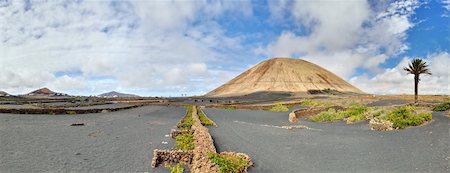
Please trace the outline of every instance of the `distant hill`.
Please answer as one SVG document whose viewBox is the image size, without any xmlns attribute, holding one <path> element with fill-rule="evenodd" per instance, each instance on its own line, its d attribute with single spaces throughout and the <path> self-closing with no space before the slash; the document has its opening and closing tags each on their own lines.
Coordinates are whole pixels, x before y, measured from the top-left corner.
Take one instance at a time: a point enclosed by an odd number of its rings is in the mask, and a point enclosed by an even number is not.
<svg viewBox="0 0 450 173">
<path fill-rule="evenodd" d="M 68 96 L 68 94 L 62 93 L 58 93 L 51 90 L 47 88 L 42 88 L 31 92 L 25 95 L 28 96 L 50 96 L 48 97 L 57 96 Z"/>
<path fill-rule="evenodd" d="M 100 97 L 140 97 L 140 96 L 132 94 L 120 93 L 121 92 L 112 91 L 110 92 L 109 92 L 98 95 Z"/>
<path fill-rule="evenodd" d="M 304 60 L 291 58 L 273 58 L 264 61 L 251 68 L 228 82 L 208 93 L 206 96 L 213 97 L 243 96 L 255 93 L 275 93 L 279 92 L 312 94 L 319 93 L 326 93 L 330 92 L 335 93 L 364 93 L 338 76 L 327 70 L 315 64 Z"/>
<path fill-rule="evenodd" d="M 0 96 L 9 96 L 11 95 L 3 91 L 0 91 Z"/>
</svg>

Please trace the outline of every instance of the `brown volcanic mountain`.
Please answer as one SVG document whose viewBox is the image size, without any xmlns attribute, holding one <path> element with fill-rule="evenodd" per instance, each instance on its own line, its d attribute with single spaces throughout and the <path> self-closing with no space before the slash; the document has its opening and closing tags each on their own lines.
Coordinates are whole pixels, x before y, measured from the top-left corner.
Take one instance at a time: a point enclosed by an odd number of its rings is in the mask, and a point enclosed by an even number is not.
<svg viewBox="0 0 450 173">
<path fill-rule="evenodd" d="M 47 88 L 43 88 L 36 90 L 25 95 L 30 96 L 68 96 L 67 94 L 54 92 Z"/>
<path fill-rule="evenodd" d="M 236 77 L 230 81 L 210 92 L 205 96 L 212 97 L 219 97 L 238 96 L 261 92 L 279 92 L 302 93 L 307 93 L 316 90 L 335 90 L 339 92 L 352 93 L 363 93 L 363 92 L 331 72 L 317 65 L 301 59 L 285 58 L 273 58 L 260 63 Z"/>
</svg>

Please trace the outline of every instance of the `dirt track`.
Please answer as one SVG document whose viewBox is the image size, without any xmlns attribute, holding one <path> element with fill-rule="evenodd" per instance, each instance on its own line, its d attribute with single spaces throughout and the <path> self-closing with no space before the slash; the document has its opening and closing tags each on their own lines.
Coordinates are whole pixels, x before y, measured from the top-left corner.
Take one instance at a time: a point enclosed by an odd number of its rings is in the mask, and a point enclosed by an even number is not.
<svg viewBox="0 0 450 173">
<path fill-rule="evenodd" d="M 122 111 L 99 114 L 69 115 L 32 115 L 0 114 L 0 172 L 142 172 L 167 172 L 168 170 L 163 168 L 157 169 L 151 169 L 150 164 L 153 149 L 159 148 L 161 149 L 173 147 L 173 140 L 165 137 L 184 114 L 184 108 L 172 108 L 148 106 Z M 85 123 L 85 126 L 69 126 L 73 123 Z M 169 144 L 161 144 L 166 140 Z"/>
<path fill-rule="evenodd" d="M 205 109 L 208 116 L 218 124 L 217 128 L 211 126 L 210 131 L 215 141 L 216 146 L 219 152 L 230 151 L 245 152 L 250 155 L 255 163 L 255 167 L 250 169 L 250 172 L 449 172 L 449 142 L 449 118 L 442 113 L 433 113 L 433 122 L 421 127 L 412 127 L 404 130 L 391 132 L 377 132 L 369 130 L 367 123 L 360 123 L 348 126 L 343 123 L 319 124 L 309 122 L 287 123 L 287 113 L 280 113 L 264 111 L 238 110 Z M 311 130 L 301 129 L 289 130 L 272 127 L 269 125 L 300 125 L 307 125 Z"/>
</svg>

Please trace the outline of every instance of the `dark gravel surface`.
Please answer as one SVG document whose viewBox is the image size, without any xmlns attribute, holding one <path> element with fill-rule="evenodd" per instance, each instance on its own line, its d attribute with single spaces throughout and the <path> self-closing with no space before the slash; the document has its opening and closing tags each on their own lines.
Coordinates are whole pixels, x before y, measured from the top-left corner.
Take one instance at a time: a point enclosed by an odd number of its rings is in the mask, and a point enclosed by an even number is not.
<svg viewBox="0 0 450 173">
<path fill-rule="evenodd" d="M 250 155 L 255 163 L 255 167 L 251 168 L 249 172 L 449 172 L 449 137 L 449 118 L 443 113 L 433 113 L 433 121 L 421 127 L 411 127 L 400 131 L 382 132 L 371 131 L 366 122 L 348 125 L 342 122 L 338 123 L 320 124 L 304 121 L 297 123 L 287 123 L 288 112 L 281 113 L 265 111 L 206 109 L 206 114 L 217 123 L 218 127 L 211 127 L 210 131 L 214 139 L 218 151 L 231 151 L 244 152 Z M 312 129 L 301 129 L 289 130 L 272 127 L 269 125 L 306 125 Z"/>
<path fill-rule="evenodd" d="M 4 173 L 13 172 L 142 172 L 169 172 L 165 168 L 152 169 L 150 165 L 153 149 L 168 149 L 172 147 L 174 140 L 164 136 L 170 133 L 170 129 L 174 128 L 185 112 L 184 108 L 171 108 L 152 106 L 147 106 L 128 110 L 107 113 L 76 115 L 32 115 L 0 114 L 0 172 Z M 69 126 L 73 123 L 85 123 L 85 126 Z M 163 140 L 170 143 L 162 144 Z"/>
</svg>

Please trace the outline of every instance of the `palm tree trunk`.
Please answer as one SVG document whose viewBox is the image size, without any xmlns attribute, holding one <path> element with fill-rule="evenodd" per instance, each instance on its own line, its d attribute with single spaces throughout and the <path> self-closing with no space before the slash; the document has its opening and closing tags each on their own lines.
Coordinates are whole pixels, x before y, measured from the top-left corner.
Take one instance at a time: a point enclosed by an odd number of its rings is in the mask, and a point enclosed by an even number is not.
<svg viewBox="0 0 450 173">
<path fill-rule="evenodd" d="M 414 79 L 415 89 L 415 102 L 417 105 L 418 101 L 418 87 L 419 79 L 419 75 L 415 75 Z"/>
</svg>

